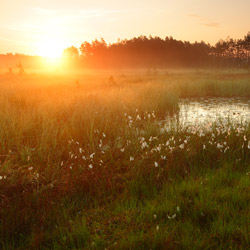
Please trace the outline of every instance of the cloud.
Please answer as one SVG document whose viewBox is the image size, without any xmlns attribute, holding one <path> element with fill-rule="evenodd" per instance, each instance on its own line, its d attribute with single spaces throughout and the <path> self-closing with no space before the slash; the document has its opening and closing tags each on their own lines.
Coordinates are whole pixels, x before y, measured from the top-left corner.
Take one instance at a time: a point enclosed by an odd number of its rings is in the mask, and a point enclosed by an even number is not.
<svg viewBox="0 0 250 250">
<path fill-rule="evenodd" d="M 212 28 L 219 28 L 220 24 L 217 22 L 211 21 L 210 19 L 206 18 L 194 13 L 190 14 L 188 14 L 189 17 L 194 19 L 198 20 L 200 25 Z"/>
</svg>

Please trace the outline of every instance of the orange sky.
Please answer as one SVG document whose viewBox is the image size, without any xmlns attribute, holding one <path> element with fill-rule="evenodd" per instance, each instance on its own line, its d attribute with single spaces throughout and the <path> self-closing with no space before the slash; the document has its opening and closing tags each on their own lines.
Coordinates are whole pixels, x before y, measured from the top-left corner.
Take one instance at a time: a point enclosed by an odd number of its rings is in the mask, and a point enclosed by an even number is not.
<svg viewBox="0 0 250 250">
<path fill-rule="evenodd" d="M 177 39 L 193 41 L 199 41 L 203 40 L 213 44 L 222 38 L 224 39 L 228 36 L 235 38 L 243 38 L 250 29 L 250 0 L 212 0 L 208 1 L 202 0 L 146 0 L 142 1 L 92 0 L 45 0 L 41 1 L 35 0 L 0 0 L 0 53 L 15 52 L 36 55 L 46 55 L 51 54 L 56 55 L 60 54 L 64 47 L 73 45 L 78 46 L 84 41 L 102 37 L 108 42 L 113 42 L 120 38 L 130 38 L 141 35 L 156 35 L 161 37 L 172 36 Z"/>
</svg>

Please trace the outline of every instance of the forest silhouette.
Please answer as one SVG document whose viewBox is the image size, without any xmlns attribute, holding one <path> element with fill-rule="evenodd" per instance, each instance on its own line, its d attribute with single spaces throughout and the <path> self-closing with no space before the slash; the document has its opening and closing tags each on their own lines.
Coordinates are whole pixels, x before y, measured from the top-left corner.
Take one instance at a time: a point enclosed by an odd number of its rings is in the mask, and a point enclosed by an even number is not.
<svg viewBox="0 0 250 250">
<path fill-rule="evenodd" d="M 246 68 L 250 68 L 250 33 L 249 31 L 243 39 L 235 39 L 229 38 L 219 41 L 213 46 L 203 41 L 193 43 L 186 41 L 177 40 L 172 37 L 167 37 L 163 39 L 159 37 L 145 36 L 141 36 L 130 39 L 120 40 L 114 43 L 107 44 L 103 38 L 90 42 L 84 41 L 79 48 L 73 46 L 65 49 L 63 52 L 62 57 L 67 59 L 68 65 L 80 68 L 100 68 L 119 67 L 134 68 L 189 67 L 225 67 Z M 42 59 L 38 56 L 32 56 L 9 53 L 5 55 L 0 55 L 0 66 L 9 68 L 17 65 L 20 60 L 26 68 L 38 68 Z"/>
</svg>

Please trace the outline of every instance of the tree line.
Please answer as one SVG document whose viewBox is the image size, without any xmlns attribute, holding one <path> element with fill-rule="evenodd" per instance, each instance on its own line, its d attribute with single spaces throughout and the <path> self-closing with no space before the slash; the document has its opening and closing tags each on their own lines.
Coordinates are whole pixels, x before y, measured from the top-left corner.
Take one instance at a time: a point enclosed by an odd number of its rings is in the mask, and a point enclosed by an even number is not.
<svg viewBox="0 0 250 250">
<path fill-rule="evenodd" d="M 165 37 L 167 38 L 141 36 L 130 39 L 119 40 L 116 42 L 107 44 L 104 39 L 95 40 L 91 42 L 84 41 L 79 48 L 73 46 L 65 49 L 62 56 L 69 65 L 76 67 L 105 68 L 106 67 L 124 67 L 131 68 L 138 67 L 142 68 L 165 67 L 229 67 L 250 68 L 250 31 L 241 39 L 235 39 L 229 38 L 219 41 L 213 46 L 203 41 L 191 43 L 187 41 L 176 40 L 172 37 Z M 26 60 L 29 65 L 33 62 L 39 65 L 39 57 L 32 57 L 21 55 L 16 55 L 8 54 L 6 55 L 0 55 L 0 60 L 11 61 L 11 58 L 18 58 L 25 65 Z"/>
<path fill-rule="evenodd" d="M 191 43 L 187 41 L 183 41 L 177 40 L 171 37 L 167 37 L 163 39 L 159 37 L 151 37 L 142 36 L 131 39 L 119 40 L 115 43 L 107 44 L 104 39 L 96 40 L 91 42 L 86 41 L 82 43 L 79 49 L 73 46 L 65 49 L 63 55 L 68 58 L 72 59 L 74 61 L 78 60 L 79 64 L 91 67 L 164 67 L 168 66 L 179 67 L 204 67 L 208 66 L 213 67 L 250 67 L 250 33 L 249 31 L 243 39 L 234 39 L 230 38 L 218 41 L 214 46 L 204 42 L 204 41 Z"/>
</svg>

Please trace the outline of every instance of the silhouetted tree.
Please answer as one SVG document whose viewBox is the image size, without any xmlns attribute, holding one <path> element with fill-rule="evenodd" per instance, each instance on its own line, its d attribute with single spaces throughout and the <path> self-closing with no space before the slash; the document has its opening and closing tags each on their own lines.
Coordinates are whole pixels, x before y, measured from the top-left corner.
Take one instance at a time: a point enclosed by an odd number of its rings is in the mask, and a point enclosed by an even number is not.
<svg viewBox="0 0 250 250">
<path fill-rule="evenodd" d="M 79 52 L 77 48 L 73 46 L 69 47 L 65 49 L 64 50 L 62 56 L 68 58 L 74 59 L 78 59 L 79 57 Z"/>
<path fill-rule="evenodd" d="M 23 66 L 19 60 L 19 64 L 17 66 L 19 70 L 19 74 L 21 75 L 25 74 L 25 72 Z"/>
</svg>

